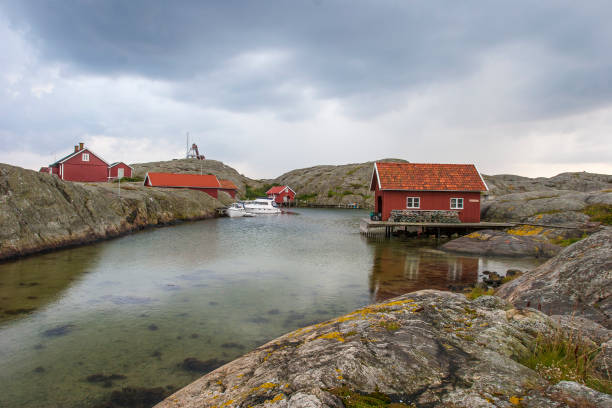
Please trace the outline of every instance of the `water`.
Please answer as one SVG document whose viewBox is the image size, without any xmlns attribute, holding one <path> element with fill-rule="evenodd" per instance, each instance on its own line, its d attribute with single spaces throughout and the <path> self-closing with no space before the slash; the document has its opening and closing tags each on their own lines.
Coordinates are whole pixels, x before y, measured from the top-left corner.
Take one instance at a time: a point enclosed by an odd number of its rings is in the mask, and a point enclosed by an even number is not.
<svg viewBox="0 0 612 408">
<path fill-rule="evenodd" d="M 181 363 L 187 358 L 230 360 L 288 331 L 342 314 L 364 305 L 410 291 L 426 288 L 446 289 L 449 284 L 474 283 L 485 269 L 504 273 L 507 268 L 531 269 L 541 261 L 531 259 L 496 259 L 448 255 L 435 250 L 435 246 L 409 240 L 371 241 L 358 234 L 359 219 L 367 213 L 355 210 L 298 209 L 295 215 L 265 216 L 240 219 L 216 219 L 151 230 L 99 244 L 36 256 L 0 265 L 0 407 L 92 407 L 107 397 L 111 391 L 129 386 L 148 387 L 181 387 L 201 376 L 182 368 Z M 85 379 L 94 374 L 121 374 L 125 379 L 91 383 Z"/>
</svg>

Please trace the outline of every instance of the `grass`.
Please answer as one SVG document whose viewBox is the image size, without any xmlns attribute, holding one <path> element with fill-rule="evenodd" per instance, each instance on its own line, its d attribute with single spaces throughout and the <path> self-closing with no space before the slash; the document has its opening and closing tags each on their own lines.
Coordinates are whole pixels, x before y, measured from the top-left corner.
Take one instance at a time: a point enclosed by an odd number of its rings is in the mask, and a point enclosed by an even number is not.
<svg viewBox="0 0 612 408">
<path fill-rule="evenodd" d="M 278 186 L 280 184 L 266 184 L 260 188 L 253 188 L 253 187 L 249 185 L 245 185 L 246 191 L 244 199 L 250 200 L 254 199 L 258 197 L 265 197 L 267 192 L 270 188 L 274 186 Z"/>
<path fill-rule="evenodd" d="M 600 222 L 607 225 L 612 225 L 612 205 L 606 204 L 594 204 L 583 208 L 582 212 L 589 216 L 591 221 Z"/>
<path fill-rule="evenodd" d="M 309 194 L 301 194 L 296 196 L 296 200 L 301 201 L 309 201 L 317 197 L 319 195 L 316 193 L 311 193 Z"/>
<path fill-rule="evenodd" d="M 560 246 L 566 247 L 575 243 L 587 237 L 587 236 L 588 235 L 584 234 L 580 237 L 576 237 L 563 239 L 558 239 L 551 242 L 553 243 Z"/>
<path fill-rule="evenodd" d="M 494 289 L 489 289 L 485 291 L 485 290 L 481 288 L 476 287 L 471 290 L 471 292 L 467 293 L 466 296 L 468 299 L 473 300 L 485 295 L 493 295 L 494 293 Z"/>
<path fill-rule="evenodd" d="M 402 403 L 396 403 L 392 402 L 390 397 L 377 391 L 368 394 L 364 393 L 364 394 L 358 392 L 350 389 L 345 386 L 327 390 L 332 394 L 340 398 L 346 408 L 407 408 L 416 407 L 413 404 L 409 405 Z"/>
<path fill-rule="evenodd" d="M 590 345 L 577 333 L 569 336 L 558 330 L 553 336 L 539 336 L 532 346 L 529 354 L 519 362 L 535 371 L 545 379 L 554 384 L 564 380 L 578 382 L 594 389 L 608 394 L 612 394 L 612 381 L 605 378 L 594 369 L 593 361 L 600 351 L 599 347 Z"/>
<path fill-rule="evenodd" d="M 144 178 L 142 177 L 125 177 L 121 178 L 122 183 L 123 182 L 140 182 L 144 181 Z M 118 183 L 116 182 L 120 181 L 117 179 L 112 182 Z"/>
</svg>

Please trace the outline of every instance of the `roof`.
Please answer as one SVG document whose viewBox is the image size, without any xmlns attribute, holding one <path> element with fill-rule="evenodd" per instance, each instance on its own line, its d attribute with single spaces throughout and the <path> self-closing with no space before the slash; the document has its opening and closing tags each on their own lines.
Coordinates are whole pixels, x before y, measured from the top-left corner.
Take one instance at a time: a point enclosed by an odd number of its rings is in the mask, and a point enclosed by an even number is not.
<svg viewBox="0 0 612 408">
<path fill-rule="evenodd" d="M 93 152 L 87 148 L 84 148 L 77 151 L 71 153 L 64 157 L 49 165 L 49 167 L 53 167 L 68 160 L 73 157 L 80 153 L 82 153 L 86 151 L 90 154 L 94 155 L 95 156 L 106 164 L 108 165 L 108 163 L 98 155 Z"/>
<path fill-rule="evenodd" d="M 197 188 L 220 188 L 220 183 L 215 175 L 180 174 L 170 173 L 155 173 L 149 172 L 145 178 L 145 184 L 148 179 L 151 186 L 156 187 L 174 187 Z"/>
<path fill-rule="evenodd" d="M 238 189 L 236 185 L 230 180 L 219 180 L 220 185 L 222 189 L 231 189 L 236 190 Z"/>
<path fill-rule="evenodd" d="M 269 189 L 266 193 L 267 195 L 274 194 L 279 194 L 285 190 L 286 189 L 288 189 L 294 192 L 295 193 L 289 186 L 284 185 L 282 186 L 274 186 Z"/>
<path fill-rule="evenodd" d="M 123 162 L 115 162 L 111 164 L 110 163 L 109 168 L 115 167 L 116 165 L 123 164 L 128 167 L 130 167 L 133 171 L 133 168 L 125 163 Z"/>
<path fill-rule="evenodd" d="M 439 191 L 488 191 L 487 187 L 479 172 L 473 164 L 442 164 L 420 163 L 388 163 L 376 162 L 374 168 L 371 189 L 374 189 L 374 176 L 381 190 Z"/>
</svg>

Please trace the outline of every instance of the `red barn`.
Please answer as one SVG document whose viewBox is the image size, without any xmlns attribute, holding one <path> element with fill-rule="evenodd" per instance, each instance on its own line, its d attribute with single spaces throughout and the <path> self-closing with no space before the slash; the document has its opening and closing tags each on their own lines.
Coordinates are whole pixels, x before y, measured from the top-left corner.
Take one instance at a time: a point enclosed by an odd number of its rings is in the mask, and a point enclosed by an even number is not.
<svg viewBox="0 0 612 408">
<path fill-rule="evenodd" d="M 74 152 L 57 161 L 49 166 L 49 172 L 58 176 L 63 180 L 85 182 L 103 182 L 108 181 L 108 170 L 109 166 L 107 162 L 102 159 L 90 150 L 85 148 L 81 142 L 78 146 L 75 146 Z"/>
<path fill-rule="evenodd" d="M 407 163 L 386 163 L 376 162 L 374 166 L 371 182 L 371 190 L 375 192 L 375 212 L 381 214 L 382 220 L 388 220 L 392 210 L 411 210 L 415 211 L 436 210 L 450 210 L 457 211 L 461 222 L 480 222 L 480 206 L 481 192 L 489 189 L 475 166 L 471 164 L 429 164 Z"/>
<path fill-rule="evenodd" d="M 120 179 L 124 177 L 128 178 L 132 178 L 133 169 L 125 163 L 121 162 L 115 162 L 109 166 L 108 171 L 108 177 L 109 181 L 115 179 Z"/>
<path fill-rule="evenodd" d="M 266 194 L 269 198 L 274 200 L 278 204 L 286 204 L 292 202 L 295 198 L 296 193 L 288 186 L 274 186 L 267 191 Z"/>
<path fill-rule="evenodd" d="M 219 182 L 221 187 L 220 187 L 219 191 L 224 191 L 229 194 L 232 198 L 236 198 L 236 193 L 238 189 L 236 185 L 230 180 L 220 180 Z"/>
<path fill-rule="evenodd" d="M 180 188 L 185 188 L 203 191 L 207 193 L 214 198 L 218 198 L 218 191 L 221 187 L 221 186 L 216 176 L 212 175 L 183 174 L 165 173 L 154 173 L 150 172 L 145 175 L 144 185 L 151 187 Z"/>
</svg>

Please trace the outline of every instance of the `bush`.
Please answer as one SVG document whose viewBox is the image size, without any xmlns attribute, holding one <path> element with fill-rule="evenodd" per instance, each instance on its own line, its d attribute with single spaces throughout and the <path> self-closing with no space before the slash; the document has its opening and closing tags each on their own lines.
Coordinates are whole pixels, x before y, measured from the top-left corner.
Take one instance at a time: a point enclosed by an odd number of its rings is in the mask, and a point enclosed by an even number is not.
<svg viewBox="0 0 612 408">
<path fill-rule="evenodd" d="M 141 177 L 124 177 L 120 179 L 123 182 L 143 182 L 145 178 Z M 112 181 L 116 183 L 119 182 L 119 179 L 115 179 L 116 180 Z"/>
<path fill-rule="evenodd" d="M 606 204 L 595 204 L 585 207 L 582 212 L 590 217 L 591 221 L 600 222 L 607 225 L 612 225 L 612 205 Z"/>
<path fill-rule="evenodd" d="M 471 290 L 471 292 L 467 293 L 466 296 L 468 299 L 473 300 L 481 296 L 488 295 L 493 295 L 494 293 L 494 289 L 489 289 L 485 291 L 484 289 L 477 287 L 476 287 Z"/>
<path fill-rule="evenodd" d="M 596 372 L 593 366 L 593 361 L 600 352 L 600 348 L 587 341 L 578 333 L 568 336 L 558 329 L 554 335 L 540 335 L 532 346 L 529 355 L 518 362 L 534 370 L 545 379 L 554 384 L 564 380 L 579 382 L 589 387 L 608 394 L 612 393 L 612 382 Z"/>
</svg>

